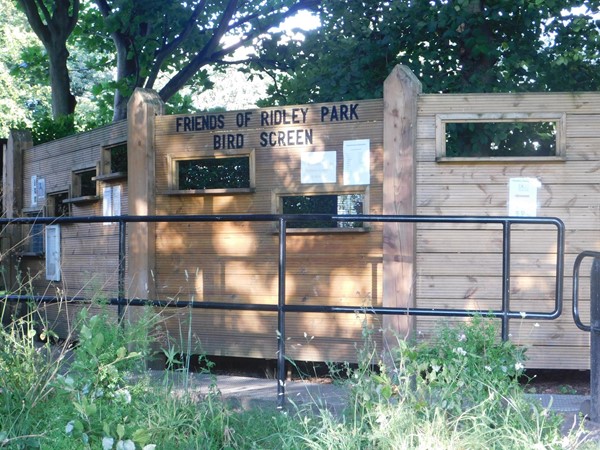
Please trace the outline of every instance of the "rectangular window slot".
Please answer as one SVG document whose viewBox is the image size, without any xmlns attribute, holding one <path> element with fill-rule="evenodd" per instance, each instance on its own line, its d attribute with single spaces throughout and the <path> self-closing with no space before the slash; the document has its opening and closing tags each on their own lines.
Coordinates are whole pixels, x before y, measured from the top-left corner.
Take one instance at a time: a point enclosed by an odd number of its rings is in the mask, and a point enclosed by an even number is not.
<svg viewBox="0 0 600 450">
<path fill-rule="evenodd" d="M 355 193 L 351 194 L 341 194 L 297 195 L 281 196 L 283 214 L 318 214 L 341 215 L 358 215 L 363 214 L 364 204 L 364 194 Z M 350 229 L 357 228 L 363 228 L 363 222 L 339 222 L 327 220 L 303 221 L 291 221 L 287 223 L 287 228 L 346 228 Z"/>
<path fill-rule="evenodd" d="M 458 114 L 438 115 L 436 119 L 436 153 L 438 161 L 484 161 L 492 159 L 515 160 L 557 160 L 564 159 L 566 146 L 564 134 L 565 119 L 563 114 Z"/>
<path fill-rule="evenodd" d="M 70 209 L 68 201 L 69 197 L 68 191 L 61 192 L 51 193 L 47 195 L 46 206 L 46 214 L 50 217 L 66 217 L 70 216 Z"/>
<path fill-rule="evenodd" d="M 250 160 L 249 156 L 241 156 L 237 157 L 208 158 L 177 161 L 178 190 L 202 190 L 236 188 L 250 188 Z"/>
</svg>

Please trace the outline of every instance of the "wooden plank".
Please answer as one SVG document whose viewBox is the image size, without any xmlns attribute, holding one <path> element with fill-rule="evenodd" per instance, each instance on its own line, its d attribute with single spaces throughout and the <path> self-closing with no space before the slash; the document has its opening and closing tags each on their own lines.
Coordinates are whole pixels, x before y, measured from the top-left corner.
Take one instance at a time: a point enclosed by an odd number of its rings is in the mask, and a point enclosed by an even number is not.
<svg viewBox="0 0 600 450">
<path fill-rule="evenodd" d="M 460 185 L 454 184 L 442 185 L 438 184 L 430 185 L 420 184 L 417 193 L 417 206 L 466 207 L 501 207 L 508 208 L 509 184 L 464 184 Z M 575 207 L 586 208 L 596 206 L 600 197 L 600 187 L 592 184 L 580 185 L 562 185 L 543 184 L 538 191 L 537 203 L 539 208 L 570 208 Z"/>
<path fill-rule="evenodd" d="M 418 253 L 455 252 L 482 252 L 502 252 L 502 230 L 456 229 L 444 229 L 440 228 L 426 229 L 419 227 L 417 235 L 417 249 Z M 511 235 L 511 253 L 544 253 L 551 254 L 556 252 L 556 230 L 513 231 Z M 565 238 L 565 253 L 570 254 L 577 254 L 589 248 L 600 248 L 600 235 L 599 231 L 579 230 L 567 230 Z"/>
<path fill-rule="evenodd" d="M 596 208 L 574 208 L 540 208 L 538 211 L 538 217 L 558 217 L 564 222 L 567 230 L 572 229 L 592 231 L 600 229 L 600 210 Z M 417 207 L 417 214 L 422 215 L 472 216 L 507 216 L 506 208 L 498 208 L 490 207 L 486 208 L 476 207 L 435 207 Z"/>
<path fill-rule="evenodd" d="M 458 276 L 462 275 L 477 276 L 496 276 L 502 273 L 502 254 L 450 253 L 436 253 L 434 254 L 419 254 L 417 258 L 418 272 L 419 276 L 436 275 L 453 275 Z M 520 254 L 511 256 L 511 276 L 552 276 L 556 274 L 556 256 L 544 254 Z M 565 262 L 566 267 L 572 267 L 576 255 L 569 255 Z"/>
<path fill-rule="evenodd" d="M 502 288 L 501 277 L 471 276 L 428 276 L 419 276 L 417 280 L 418 304 L 424 306 L 420 304 L 421 299 L 433 298 L 480 299 L 496 299 L 501 298 Z M 511 277 L 511 284 L 510 293 L 512 299 L 553 299 L 555 294 L 555 277 L 526 277 Z M 572 286 L 570 277 L 564 279 L 564 297 L 569 299 Z M 589 288 L 582 283 L 580 296 L 588 298 L 589 294 Z"/>
<path fill-rule="evenodd" d="M 463 113 L 467 111 L 471 113 L 481 113 L 494 112 L 499 113 L 526 112 L 537 113 L 560 112 L 577 112 L 577 114 L 600 114 L 598 92 L 564 93 L 558 93 L 496 93 L 474 94 L 423 94 L 419 96 L 419 114 L 452 113 Z"/>
<path fill-rule="evenodd" d="M 485 185 L 489 183 L 508 185 L 510 178 L 521 177 L 528 177 L 537 178 L 544 184 L 556 185 L 567 184 L 584 184 L 597 185 L 600 181 L 600 160 L 590 161 L 570 161 L 566 163 L 546 164 L 519 164 L 521 163 L 499 165 L 495 164 L 480 164 L 476 165 L 454 164 L 419 163 L 417 167 L 417 179 L 418 189 L 424 184 L 439 184 L 443 185 L 454 184 L 464 184 Z"/>
<path fill-rule="evenodd" d="M 582 137 L 572 136 L 566 142 L 566 161 L 544 161 L 540 160 L 540 164 L 530 162 L 526 165 L 543 166 L 558 166 L 568 164 L 575 161 L 598 161 L 598 142 L 600 138 L 593 136 L 586 136 Z M 436 140 L 434 135 L 426 129 L 422 134 L 421 138 L 417 140 L 417 153 L 416 157 L 418 162 L 426 163 L 428 162 L 443 165 L 468 165 L 468 163 L 449 162 L 439 163 L 436 162 Z M 497 166 L 506 166 L 518 164 L 526 164 L 525 162 L 516 160 L 509 163 L 505 161 L 492 161 L 486 162 L 479 160 L 472 163 L 481 166 L 492 165 Z M 423 126 L 428 126 L 431 121 L 423 123 Z"/>
</svg>

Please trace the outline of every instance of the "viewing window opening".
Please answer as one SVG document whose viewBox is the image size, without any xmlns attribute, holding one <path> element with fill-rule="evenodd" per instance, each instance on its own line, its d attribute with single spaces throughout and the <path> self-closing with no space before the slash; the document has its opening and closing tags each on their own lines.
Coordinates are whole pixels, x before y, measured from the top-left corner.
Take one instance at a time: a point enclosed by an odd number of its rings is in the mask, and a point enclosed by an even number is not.
<svg viewBox="0 0 600 450">
<path fill-rule="evenodd" d="M 73 172 L 72 187 L 72 197 L 80 197 L 97 196 L 97 190 L 95 178 L 96 176 L 96 169 L 94 168 L 92 169 L 87 169 L 79 171 Z"/>
<path fill-rule="evenodd" d="M 46 204 L 46 214 L 50 217 L 66 217 L 70 216 L 70 209 L 69 204 L 65 202 L 69 198 L 68 191 L 61 192 L 51 193 L 47 195 Z"/>
<path fill-rule="evenodd" d="M 313 195 L 281 196 L 283 214 L 318 214 L 341 215 L 359 215 L 363 214 L 364 204 L 364 194 L 352 193 L 354 194 L 333 194 Z M 330 220 L 312 220 L 308 221 L 288 221 L 287 228 L 363 228 L 363 222 L 338 222 Z"/>
<path fill-rule="evenodd" d="M 126 174 L 128 170 L 127 153 L 127 143 L 123 143 L 113 146 L 104 148 L 102 158 L 103 175 L 120 174 Z"/>
<path fill-rule="evenodd" d="M 176 161 L 176 189 L 181 190 L 199 190 L 252 188 L 252 183 L 251 177 L 252 175 L 250 154 L 241 156 L 202 158 Z"/>
<path fill-rule="evenodd" d="M 537 118 L 530 115 L 514 115 L 507 117 L 501 115 L 486 115 L 480 116 L 468 115 L 440 115 L 437 119 L 438 132 L 436 146 L 438 160 L 462 158 L 482 159 L 495 158 L 513 158 L 517 159 L 530 158 L 555 158 L 564 156 L 564 134 L 562 130 L 564 123 L 563 115 L 551 114 Z"/>
</svg>

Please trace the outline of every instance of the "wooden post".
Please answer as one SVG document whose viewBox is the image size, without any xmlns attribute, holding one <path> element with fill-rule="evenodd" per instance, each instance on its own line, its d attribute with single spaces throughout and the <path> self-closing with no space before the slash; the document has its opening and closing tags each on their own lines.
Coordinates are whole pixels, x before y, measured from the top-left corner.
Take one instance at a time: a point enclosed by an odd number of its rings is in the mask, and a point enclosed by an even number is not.
<svg viewBox="0 0 600 450">
<path fill-rule="evenodd" d="M 156 92 L 145 89 L 136 89 L 128 103 L 128 166 L 129 170 L 128 183 L 128 215 L 143 216 L 155 215 L 156 211 L 155 202 L 155 152 L 154 148 L 155 116 L 164 114 L 164 104 Z M 127 298 L 155 298 L 155 285 L 152 273 L 155 265 L 155 223 L 130 223 L 128 229 L 127 271 L 128 272 L 127 291 Z"/>
<path fill-rule="evenodd" d="M 2 182 L 3 212 L 5 218 L 15 218 L 21 216 L 23 205 L 23 156 L 25 151 L 33 147 L 31 132 L 27 130 L 11 130 L 3 159 L 3 178 Z M 15 293 L 19 288 L 17 281 L 17 268 L 16 245 L 22 241 L 22 227 L 17 225 L 9 225 L 2 233 L 3 242 L 1 246 L 3 254 L 2 264 L 6 269 L 3 288 Z"/>
<path fill-rule="evenodd" d="M 415 160 L 417 128 L 417 101 L 422 89 L 421 84 L 412 72 L 405 66 L 396 66 L 384 83 L 384 123 L 383 214 L 390 215 L 415 215 Z M 383 229 L 383 307 L 415 307 L 416 253 L 416 225 L 412 223 L 385 223 Z M 414 328 L 414 318 L 409 316 L 384 316 L 383 321 L 386 345 L 393 345 L 394 334 L 407 339 Z"/>
<path fill-rule="evenodd" d="M 23 155 L 25 150 L 31 149 L 33 145 L 31 133 L 29 130 L 11 130 L 8 141 L 3 163 L 3 204 L 5 217 L 10 218 L 19 217 L 23 206 Z"/>
</svg>

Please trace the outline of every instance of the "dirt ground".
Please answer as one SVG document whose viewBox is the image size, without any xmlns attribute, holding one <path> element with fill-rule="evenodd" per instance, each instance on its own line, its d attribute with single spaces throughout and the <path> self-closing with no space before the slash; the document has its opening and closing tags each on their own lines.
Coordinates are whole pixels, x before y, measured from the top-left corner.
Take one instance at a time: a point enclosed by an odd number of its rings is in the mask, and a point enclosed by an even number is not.
<svg viewBox="0 0 600 450">
<path fill-rule="evenodd" d="M 528 370 L 525 376 L 520 380 L 524 387 L 527 393 L 548 394 L 585 395 L 590 395 L 590 372 L 587 370 Z"/>
</svg>

